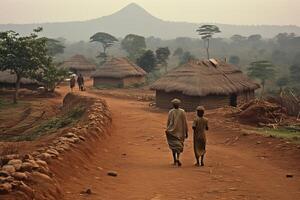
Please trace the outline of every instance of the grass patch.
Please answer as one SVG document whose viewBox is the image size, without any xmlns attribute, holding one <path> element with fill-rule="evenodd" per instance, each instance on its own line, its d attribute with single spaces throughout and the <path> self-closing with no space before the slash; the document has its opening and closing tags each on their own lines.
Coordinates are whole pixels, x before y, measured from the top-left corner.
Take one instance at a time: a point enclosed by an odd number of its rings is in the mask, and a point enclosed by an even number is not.
<svg viewBox="0 0 300 200">
<path fill-rule="evenodd" d="M 83 115 L 86 109 L 82 106 L 77 106 L 67 113 L 59 117 L 53 117 L 53 118 L 49 120 L 44 122 L 38 126 L 33 129 L 30 133 L 21 135 L 0 135 L 0 140 L 5 141 L 15 141 L 13 142 L 20 141 L 32 141 L 44 135 L 50 134 L 55 132 L 59 129 L 69 126 L 77 122 Z"/>
<path fill-rule="evenodd" d="M 21 101 L 17 101 L 19 102 L 16 104 L 13 103 L 11 99 L 0 99 L 0 109 L 3 110 L 9 108 L 16 108 L 26 105 L 26 103 Z"/>
<path fill-rule="evenodd" d="M 279 127 L 278 129 L 264 128 L 259 130 L 261 134 L 268 136 L 270 136 L 278 138 L 290 140 L 296 143 L 300 143 L 300 132 L 298 128 L 294 129 L 293 127 Z"/>
</svg>

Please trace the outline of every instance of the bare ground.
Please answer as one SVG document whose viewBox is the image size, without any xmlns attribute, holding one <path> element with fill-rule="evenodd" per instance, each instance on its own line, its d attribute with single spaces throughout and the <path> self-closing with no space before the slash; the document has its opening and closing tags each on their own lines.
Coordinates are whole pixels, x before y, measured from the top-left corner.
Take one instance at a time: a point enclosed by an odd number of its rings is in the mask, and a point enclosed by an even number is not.
<svg viewBox="0 0 300 200">
<path fill-rule="evenodd" d="M 166 143 L 164 131 L 167 112 L 154 109 L 149 107 L 149 102 L 143 102 L 127 98 L 122 98 L 122 95 L 107 95 L 100 93 L 86 91 L 83 95 L 105 98 L 112 112 L 113 124 L 110 137 L 83 146 L 51 164 L 51 168 L 59 181 L 66 200 L 84 199 L 99 200 L 117 200 L 121 199 L 138 200 L 210 199 L 263 200 L 275 199 L 282 200 L 295 200 L 300 199 L 300 151 L 299 146 L 278 139 L 265 137 L 247 132 L 243 126 L 225 117 L 219 111 L 210 111 L 207 116 L 210 122 L 210 130 L 208 134 L 208 141 L 206 166 L 198 168 L 193 166 L 194 162 L 192 144 L 192 133 L 186 143 L 185 150 L 182 156 L 183 167 L 178 168 L 171 165 L 172 161 L 170 152 Z M 107 176 L 107 172 L 111 170 L 118 172 L 118 177 Z M 92 195 L 79 193 L 91 188 Z M 67 88 L 63 87 L 58 90 L 63 94 L 67 93 Z M 194 113 L 190 113 L 188 118 L 190 124 Z M 60 101 L 61 97 L 56 97 L 55 101 Z M 289 173 L 293 178 L 286 178 Z"/>
</svg>

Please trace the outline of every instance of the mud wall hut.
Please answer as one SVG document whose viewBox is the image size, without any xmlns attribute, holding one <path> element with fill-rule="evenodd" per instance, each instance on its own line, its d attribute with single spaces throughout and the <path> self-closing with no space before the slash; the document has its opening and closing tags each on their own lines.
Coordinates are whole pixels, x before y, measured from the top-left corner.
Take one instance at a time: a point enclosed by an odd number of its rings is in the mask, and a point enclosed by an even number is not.
<svg viewBox="0 0 300 200">
<path fill-rule="evenodd" d="M 151 87 L 151 89 L 156 90 L 156 105 L 161 108 L 169 109 L 171 107 L 170 102 L 173 98 L 178 98 L 182 100 L 182 107 L 188 111 L 193 111 L 199 105 L 204 105 L 208 110 L 230 105 L 235 106 L 248 101 L 254 98 L 254 91 L 260 86 L 253 82 L 237 68 L 224 61 L 213 59 L 208 60 L 194 60 L 178 68 L 171 71 L 160 79 L 155 82 Z"/>
<path fill-rule="evenodd" d="M 17 79 L 16 75 L 11 73 L 8 71 L 0 71 L 0 88 L 15 88 L 16 79 Z M 37 81 L 26 78 L 22 78 L 20 82 L 20 88 L 24 88 L 32 90 L 34 90 L 39 89 L 37 88 L 43 85 L 37 82 Z"/>
<path fill-rule="evenodd" d="M 92 74 L 96 69 L 96 65 L 90 62 L 82 55 L 75 55 L 70 58 L 62 63 L 59 67 L 66 69 L 67 69 L 78 75 L 81 74 L 86 77 L 90 77 Z"/>
<path fill-rule="evenodd" d="M 93 83 L 94 87 L 102 86 L 107 87 L 128 87 L 134 85 L 139 85 L 144 83 L 146 79 L 145 77 L 146 73 L 143 69 L 138 66 L 130 61 L 126 58 L 113 58 L 108 61 L 92 75 L 93 79 Z"/>
</svg>

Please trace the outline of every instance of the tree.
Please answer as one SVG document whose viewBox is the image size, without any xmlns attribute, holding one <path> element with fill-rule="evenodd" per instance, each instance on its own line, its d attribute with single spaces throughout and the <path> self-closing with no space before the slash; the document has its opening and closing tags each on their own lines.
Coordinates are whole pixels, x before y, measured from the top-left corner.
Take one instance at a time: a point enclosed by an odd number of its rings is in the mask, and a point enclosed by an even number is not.
<svg viewBox="0 0 300 200">
<path fill-rule="evenodd" d="M 181 47 L 177 48 L 173 53 L 173 56 L 176 56 L 181 57 L 182 56 L 184 52 L 182 48 Z"/>
<path fill-rule="evenodd" d="M 137 59 L 137 64 L 141 67 L 147 72 L 151 72 L 156 66 L 156 58 L 153 51 L 149 50 L 147 50 L 141 57 Z"/>
<path fill-rule="evenodd" d="M 156 52 L 157 63 L 163 65 L 161 66 L 165 66 L 165 70 L 167 73 L 167 68 L 168 64 L 167 61 L 169 57 L 170 53 L 170 51 L 168 47 L 161 47 L 157 49 Z"/>
<path fill-rule="evenodd" d="M 230 56 L 229 60 L 229 64 L 230 63 L 234 65 L 239 65 L 240 61 L 240 60 L 239 56 Z"/>
<path fill-rule="evenodd" d="M 54 39 L 46 38 L 42 38 L 40 39 L 44 39 L 46 40 L 47 52 L 49 56 L 54 56 L 58 54 L 64 53 L 64 50 L 65 46 L 59 41 Z"/>
<path fill-rule="evenodd" d="M 12 73 L 16 75 L 15 93 L 13 99 L 14 103 L 17 103 L 18 96 L 18 92 L 20 87 L 20 82 L 22 78 L 30 78 L 30 75 L 34 73 L 40 69 L 49 65 L 52 61 L 51 57 L 47 55 L 47 40 L 44 38 L 38 38 L 38 33 L 42 31 L 42 28 L 38 28 L 33 31 L 29 36 L 21 36 L 17 33 L 13 31 L 0 32 L 0 71 L 8 70 Z"/>
<path fill-rule="evenodd" d="M 107 49 L 112 46 L 113 46 L 114 43 L 118 41 L 118 39 L 111 35 L 107 33 L 101 32 L 99 32 L 90 37 L 90 42 L 98 42 L 102 44 L 103 52 L 100 53 L 98 57 L 103 58 L 105 61 L 107 57 Z"/>
<path fill-rule="evenodd" d="M 251 35 L 248 37 L 248 41 L 253 42 L 257 42 L 261 40 L 262 38 L 263 37 L 259 34 L 255 34 Z"/>
<path fill-rule="evenodd" d="M 46 92 L 54 92 L 57 85 L 61 83 L 68 75 L 68 70 L 60 68 L 60 69 L 51 64 L 50 65 L 44 68 L 33 75 L 31 77 L 43 84 Z"/>
<path fill-rule="evenodd" d="M 188 51 L 186 51 L 186 53 L 185 51 L 181 57 L 180 56 L 180 61 L 179 65 L 182 65 L 187 63 L 191 60 L 195 59 L 195 56 L 193 55 Z"/>
<path fill-rule="evenodd" d="M 206 43 L 206 48 L 207 56 L 208 60 L 210 57 L 209 52 L 210 44 L 210 40 L 213 36 L 214 34 L 219 33 L 221 32 L 219 28 L 220 27 L 218 27 L 214 25 L 203 25 L 196 30 L 201 37 Z"/>
<path fill-rule="evenodd" d="M 137 35 L 133 34 L 129 34 L 122 40 L 121 45 L 124 50 L 129 54 L 129 59 L 133 61 L 137 61 L 136 60 L 142 53 L 145 48 L 146 50 L 146 45 L 145 38 L 142 36 Z"/>
<path fill-rule="evenodd" d="M 262 89 L 261 94 L 261 98 L 263 97 L 265 86 L 266 81 L 270 79 L 274 78 L 275 74 L 274 65 L 268 61 L 262 60 L 263 61 L 259 61 L 253 62 L 251 63 L 249 69 L 248 67 L 249 76 L 253 78 L 258 79 L 261 81 Z"/>
<path fill-rule="evenodd" d="M 234 42 L 239 43 L 243 41 L 247 40 L 247 37 L 240 35 L 236 34 L 232 36 L 231 37 L 230 39 Z"/>
</svg>

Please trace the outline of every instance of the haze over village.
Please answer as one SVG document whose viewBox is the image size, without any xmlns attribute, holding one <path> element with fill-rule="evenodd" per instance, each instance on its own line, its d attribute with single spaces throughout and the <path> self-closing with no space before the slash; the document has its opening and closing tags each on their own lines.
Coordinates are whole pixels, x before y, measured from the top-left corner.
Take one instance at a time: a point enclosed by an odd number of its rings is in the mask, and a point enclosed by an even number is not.
<svg viewBox="0 0 300 200">
<path fill-rule="evenodd" d="M 139 0 L 133 1 L 81 0 L 1 0 L 0 5 L 0 199 L 11 200 L 52 199 L 63 200 L 92 199 L 129 200 L 140 199 L 159 200 L 198 199 L 234 199 L 253 200 L 264 199 L 293 200 L 299 197 L 300 173 L 300 24 L 297 16 L 300 6 L 298 0 L 213 0 L 209 1 L 189 0 Z"/>
</svg>

